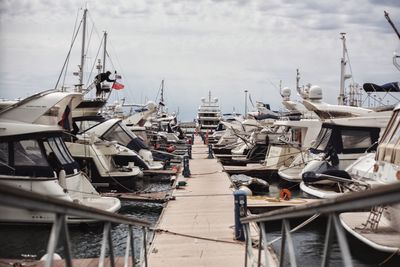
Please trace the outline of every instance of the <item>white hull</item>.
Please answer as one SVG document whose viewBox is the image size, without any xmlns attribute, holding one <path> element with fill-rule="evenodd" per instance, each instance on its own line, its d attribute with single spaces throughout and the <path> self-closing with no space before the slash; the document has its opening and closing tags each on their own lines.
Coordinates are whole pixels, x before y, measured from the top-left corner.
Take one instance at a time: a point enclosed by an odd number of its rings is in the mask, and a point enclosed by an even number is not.
<svg viewBox="0 0 400 267">
<path fill-rule="evenodd" d="M 51 197 L 84 205 L 90 207 L 112 212 L 117 212 L 121 206 L 119 199 L 111 197 L 103 197 L 98 194 L 88 180 L 79 173 L 66 178 L 66 185 L 67 191 L 65 192 L 56 178 L 52 179 L 46 179 L 40 180 L 36 178 L 20 177 L 0 176 L 0 185 L 3 184 L 16 187 Z M 0 223 L 26 223 L 41 224 L 54 223 L 55 215 L 44 212 L 25 210 L 0 206 Z M 74 216 L 70 216 L 66 219 L 68 223 L 91 223 L 96 221 L 91 219 L 72 217 Z"/>
<path fill-rule="evenodd" d="M 391 227 L 389 222 L 382 217 L 379 223 L 377 231 L 373 231 L 368 229 L 361 229 L 362 224 L 366 222 L 370 212 L 353 212 L 351 213 L 344 213 L 340 214 L 340 220 L 344 228 L 357 239 L 371 247 L 376 250 L 383 252 L 390 253 L 394 253 L 400 251 L 400 232 L 396 230 Z"/>
</svg>

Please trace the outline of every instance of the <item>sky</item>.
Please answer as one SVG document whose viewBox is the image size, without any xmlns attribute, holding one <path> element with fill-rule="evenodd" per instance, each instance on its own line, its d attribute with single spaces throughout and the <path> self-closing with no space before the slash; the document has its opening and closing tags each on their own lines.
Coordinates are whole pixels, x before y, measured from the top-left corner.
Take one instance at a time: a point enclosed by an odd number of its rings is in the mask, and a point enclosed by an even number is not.
<svg viewBox="0 0 400 267">
<path fill-rule="evenodd" d="M 274 110 L 282 109 L 279 86 L 292 88 L 292 99 L 299 99 L 295 91 L 297 68 L 300 72 L 300 85 L 309 84 L 318 85 L 322 88 L 325 102 L 335 104 L 339 93 L 340 75 L 340 60 L 342 53 L 341 32 L 346 32 L 346 43 L 350 61 L 346 73 L 351 71 L 354 81 L 361 84 L 368 82 L 382 84 L 400 80 L 400 73 L 392 63 L 393 52 L 400 54 L 400 42 L 384 16 L 384 11 L 388 12 L 393 22 L 400 29 L 400 0 L 313 1 L 309 0 L 248 0 L 106 0 L 102 1 L 60 0 L 0 0 L 0 98 L 8 99 L 23 98 L 40 91 L 54 88 L 70 47 L 75 25 L 80 22 L 83 8 L 88 7 L 88 46 L 86 55 L 85 82 L 90 80 L 89 74 L 95 62 L 103 32 L 107 30 L 108 36 L 107 48 L 109 56 L 106 67 L 112 71 L 117 70 L 126 89 L 112 92 L 111 102 L 125 97 L 128 103 L 143 103 L 148 100 L 156 100 L 162 79 L 166 81 L 164 95 L 170 112 L 179 112 L 180 120 L 192 120 L 195 116 L 202 97 L 207 97 L 209 90 L 219 100 L 223 112 L 244 112 L 245 90 L 249 92 L 252 100 L 269 103 Z M 80 36 L 78 36 L 71 54 L 64 84 L 68 86 L 79 83 L 77 77 L 73 75 L 80 63 Z"/>
</svg>

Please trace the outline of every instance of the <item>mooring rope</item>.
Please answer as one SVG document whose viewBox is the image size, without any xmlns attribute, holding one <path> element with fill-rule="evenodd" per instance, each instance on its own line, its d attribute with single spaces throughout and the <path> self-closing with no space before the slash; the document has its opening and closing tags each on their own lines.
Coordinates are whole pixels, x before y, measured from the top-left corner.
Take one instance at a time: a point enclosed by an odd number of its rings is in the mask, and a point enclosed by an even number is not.
<svg viewBox="0 0 400 267">
<path fill-rule="evenodd" d="M 244 245 L 243 244 L 242 242 L 231 241 L 218 239 L 204 237 L 186 234 L 174 232 L 169 230 L 163 229 L 159 229 L 151 229 L 155 232 L 159 232 L 173 235 L 190 238 L 203 240 L 208 241 L 216 242 L 221 243 L 240 245 Z"/>
</svg>

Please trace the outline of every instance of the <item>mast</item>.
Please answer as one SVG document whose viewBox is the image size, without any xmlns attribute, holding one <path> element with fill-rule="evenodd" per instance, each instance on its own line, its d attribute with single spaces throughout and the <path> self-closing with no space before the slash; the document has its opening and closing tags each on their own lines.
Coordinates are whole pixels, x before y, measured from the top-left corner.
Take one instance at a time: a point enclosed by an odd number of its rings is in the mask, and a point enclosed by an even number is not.
<svg viewBox="0 0 400 267">
<path fill-rule="evenodd" d="M 297 92 L 301 95 L 300 85 L 299 84 L 300 78 L 300 74 L 299 69 L 296 69 L 296 88 Z"/>
<path fill-rule="evenodd" d="M 103 56 L 103 66 L 102 70 L 103 74 L 105 72 L 106 58 L 106 51 L 107 37 L 107 33 L 105 30 L 104 35 L 104 43 L 103 47 L 104 45 L 103 49 L 104 47 Z"/>
<path fill-rule="evenodd" d="M 247 118 L 247 96 L 248 90 L 243 91 L 245 92 L 245 118 Z"/>
<path fill-rule="evenodd" d="M 209 91 L 209 102 L 211 105 L 211 91 Z"/>
<path fill-rule="evenodd" d="M 342 32 L 344 33 L 339 33 L 341 34 L 341 38 L 340 39 L 342 40 L 343 48 L 341 62 L 341 67 L 340 86 L 340 91 L 338 99 L 338 104 L 340 105 L 344 105 L 345 99 L 344 93 L 345 79 L 345 70 L 346 62 L 345 58 L 346 48 L 346 40 L 345 35 L 346 33 Z"/>
<path fill-rule="evenodd" d="M 81 57 L 81 61 L 79 75 L 79 82 L 80 86 L 79 87 L 80 91 L 82 90 L 83 80 L 84 61 L 85 59 L 85 41 L 86 35 L 85 37 L 86 29 L 86 25 L 87 9 L 84 9 L 83 20 L 82 39 Z"/>
</svg>

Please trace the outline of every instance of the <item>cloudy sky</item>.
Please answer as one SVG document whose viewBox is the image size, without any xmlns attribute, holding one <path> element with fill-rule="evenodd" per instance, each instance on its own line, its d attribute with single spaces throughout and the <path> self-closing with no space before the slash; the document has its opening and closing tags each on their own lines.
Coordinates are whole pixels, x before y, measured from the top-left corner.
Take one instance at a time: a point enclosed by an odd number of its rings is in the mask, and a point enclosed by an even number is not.
<svg viewBox="0 0 400 267">
<path fill-rule="evenodd" d="M 339 88 L 341 45 L 340 32 L 347 32 L 347 44 L 354 81 L 359 83 L 370 82 L 380 84 L 400 80 L 400 73 L 392 64 L 393 51 L 400 54 L 400 42 L 384 17 L 384 10 L 388 11 L 396 26 L 400 28 L 400 0 L 354 0 L 350 1 L 274 0 L 263 1 L 227 0 L 113 0 L 109 1 L 47 0 L 0 0 L 0 97 L 10 99 L 26 96 L 45 89 L 54 88 L 71 43 L 75 23 L 80 21 L 81 8 L 87 6 L 89 12 L 88 19 L 89 45 L 86 72 L 90 72 L 96 57 L 102 33 L 105 29 L 109 35 L 108 49 L 111 61 L 107 68 L 112 71 L 116 69 L 124 78 L 120 81 L 127 87 L 113 95 L 113 99 L 125 97 L 131 102 L 137 103 L 156 99 L 161 80 L 165 79 L 165 97 L 170 111 L 180 111 L 180 118 L 184 120 L 194 119 L 201 97 L 207 96 L 210 89 L 213 97 L 219 97 L 223 112 L 244 112 L 244 90 L 248 90 L 252 99 L 270 103 L 274 109 L 281 109 L 278 85 L 292 87 L 292 98 L 298 98 L 294 92 L 296 68 L 300 68 L 301 84 L 309 83 L 323 87 L 325 102 L 335 103 Z M 78 37 L 69 64 L 65 85 L 71 85 L 79 81 L 72 75 L 79 63 L 80 36 Z"/>
</svg>

